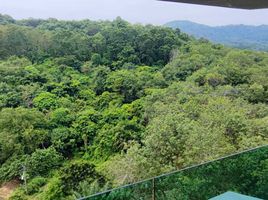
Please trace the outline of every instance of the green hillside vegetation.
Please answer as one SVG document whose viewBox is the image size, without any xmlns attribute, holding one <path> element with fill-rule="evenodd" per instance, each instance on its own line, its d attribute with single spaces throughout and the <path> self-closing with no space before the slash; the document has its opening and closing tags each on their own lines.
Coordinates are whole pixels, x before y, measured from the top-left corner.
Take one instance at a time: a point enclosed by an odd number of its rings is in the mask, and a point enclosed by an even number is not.
<svg viewBox="0 0 268 200">
<path fill-rule="evenodd" d="M 263 51 L 268 51 L 268 25 L 253 26 L 247 25 L 237 25 L 215 26 L 209 26 L 188 21 L 173 21 L 165 24 L 165 26 L 174 28 L 178 28 L 182 31 L 188 34 L 198 38 L 204 38 L 208 39 L 213 42 L 219 43 L 233 47 L 244 49 L 258 50 Z"/>
<path fill-rule="evenodd" d="M 150 25 L 133 25 L 119 18 L 113 21 L 61 21 L 54 19 L 43 20 L 33 19 L 15 21 L 11 17 L 0 15 L 0 86 L 0 183 L 21 178 L 23 165 L 26 169 L 27 185 L 22 186 L 12 195 L 11 200 L 35 199 L 40 200 L 50 200 L 73 199 L 100 191 L 210 160 L 239 151 L 268 143 L 268 53 L 233 49 L 211 43 L 205 40 L 194 40 L 178 30 Z M 261 176 L 249 178 L 251 184 L 259 183 Z M 268 170 L 267 159 L 260 173 L 264 174 Z M 266 178 L 262 185 L 268 184 Z"/>
</svg>

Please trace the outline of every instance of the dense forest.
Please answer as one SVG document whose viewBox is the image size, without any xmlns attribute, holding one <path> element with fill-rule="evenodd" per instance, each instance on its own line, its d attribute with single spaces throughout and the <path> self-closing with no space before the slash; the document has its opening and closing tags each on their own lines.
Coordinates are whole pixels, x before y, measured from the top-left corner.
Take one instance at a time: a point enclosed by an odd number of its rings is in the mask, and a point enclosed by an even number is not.
<svg viewBox="0 0 268 200">
<path fill-rule="evenodd" d="M 15 200 L 51 200 L 72 199 L 175 170 L 268 143 L 268 53 L 234 49 L 211 43 L 204 39 L 195 39 L 186 35 L 179 30 L 159 26 L 131 24 L 119 18 L 112 21 L 61 21 L 54 19 L 43 20 L 39 19 L 16 20 L 6 15 L 0 15 L 0 184 L 13 180 L 18 180 L 22 183 L 10 199 Z M 252 181 L 268 185 L 267 180 L 260 180 L 255 175 Z M 267 172 L 268 166 L 266 161 L 259 174 Z"/>
</svg>

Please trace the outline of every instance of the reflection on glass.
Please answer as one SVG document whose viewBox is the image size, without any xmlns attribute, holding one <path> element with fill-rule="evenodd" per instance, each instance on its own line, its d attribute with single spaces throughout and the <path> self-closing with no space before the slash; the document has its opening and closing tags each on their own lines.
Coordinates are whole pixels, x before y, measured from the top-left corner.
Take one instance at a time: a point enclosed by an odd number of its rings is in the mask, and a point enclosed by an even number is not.
<svg viewBox="0 0 268 200">
<path fill-rule="evenodd" d="M 206 200 L 228 191 L 232 191 L 247 195 L 264 199 L 268 199 L 268 146 L 264 146 L 259 148 L 207 163 L 164 175 L 142 182 L 116 189 L 100 194 L 89 197 L 83 198 L 85 200 L 154 200 Z"/>
</svg>

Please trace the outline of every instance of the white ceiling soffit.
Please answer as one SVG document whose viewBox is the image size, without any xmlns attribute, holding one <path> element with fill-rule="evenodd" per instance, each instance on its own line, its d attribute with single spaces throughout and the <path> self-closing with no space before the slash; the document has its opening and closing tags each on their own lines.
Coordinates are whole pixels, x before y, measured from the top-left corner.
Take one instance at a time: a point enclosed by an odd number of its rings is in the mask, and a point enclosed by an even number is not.
<svg viewBox="0 0 268 200">
<path fill-rule="evenodd" d="M 248 9 L 257 9 L 268 8 L 268 0 L 160 0 L 163 1 L 168 1 L 182 3 L 197 4 L 201 5 L 205 5 L 216 6 L 233 8 Z"/>
</svg>

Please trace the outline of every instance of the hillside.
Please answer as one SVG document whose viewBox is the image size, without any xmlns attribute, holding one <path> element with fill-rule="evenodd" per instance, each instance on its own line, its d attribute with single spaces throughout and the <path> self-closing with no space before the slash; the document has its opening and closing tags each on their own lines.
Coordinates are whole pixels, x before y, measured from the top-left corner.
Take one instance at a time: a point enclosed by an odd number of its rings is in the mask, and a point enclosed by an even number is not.
<svg viewBox="0 0 268 200">
<path fill-rule="evenodd" d="M 268 25 L 254 26 L 238 25 L 218 26 L 214 27 L 200 24 L 188 21 L 173 21 L 164 25 L 172 28 L 179 28 L 184 32 L 198 38 L 204 38 L 208 39 L 213 42 L 219 43 L 234 47 L 256 50 L 261 50 L 268 51 Z"/>
<path fill-rule="evenodd" d="M 43 20 L 37 19 L 15 20 L 5 15 L 0 28 L 0 185 L 4 186 L 11 181 L 19 181 L 21 185 L 12 195 L 11 200 L 70 200 L 174 170 L 200 163 L 268 143 L 268 53 L 234 49 L 202 40 L 196 40 L 177 30 L 160 26 L 131 24 L 119 18 L 113 21 L 64 21 L 53 19 Z M 260 188 L 246 193 L 266 199 L 265 187 L 268 180 L 261 176 L 267 172 L 267 164 L 263 163 L 254 176 L 248 175 L 244 177 L 252 188 Z M 182 184 L 191 186 L 194 191 L 204 180 L 182 178 Z M 220 192 L 225 192 L 226 188 L 222 187 L 221 191 L 212 189 L 203 191 L 199 199 L 204 199 L 208 196 L 215 196 Z M 245 185 L 235 181 L 228 188 L 242 193 Z M 242 162 L 240 170 L 245 171 L 250 167 L 250 163 Z M 181 199 L 191 199 L 191 192 L 180 195 Z M 233 179 L 238 180 L 239 173 L 233 173 Z M 232 169 L 232 163 L 228 164 L 224 167 Z M 215 182 L 222 182 L 215 177 Z"/>
</svg>

